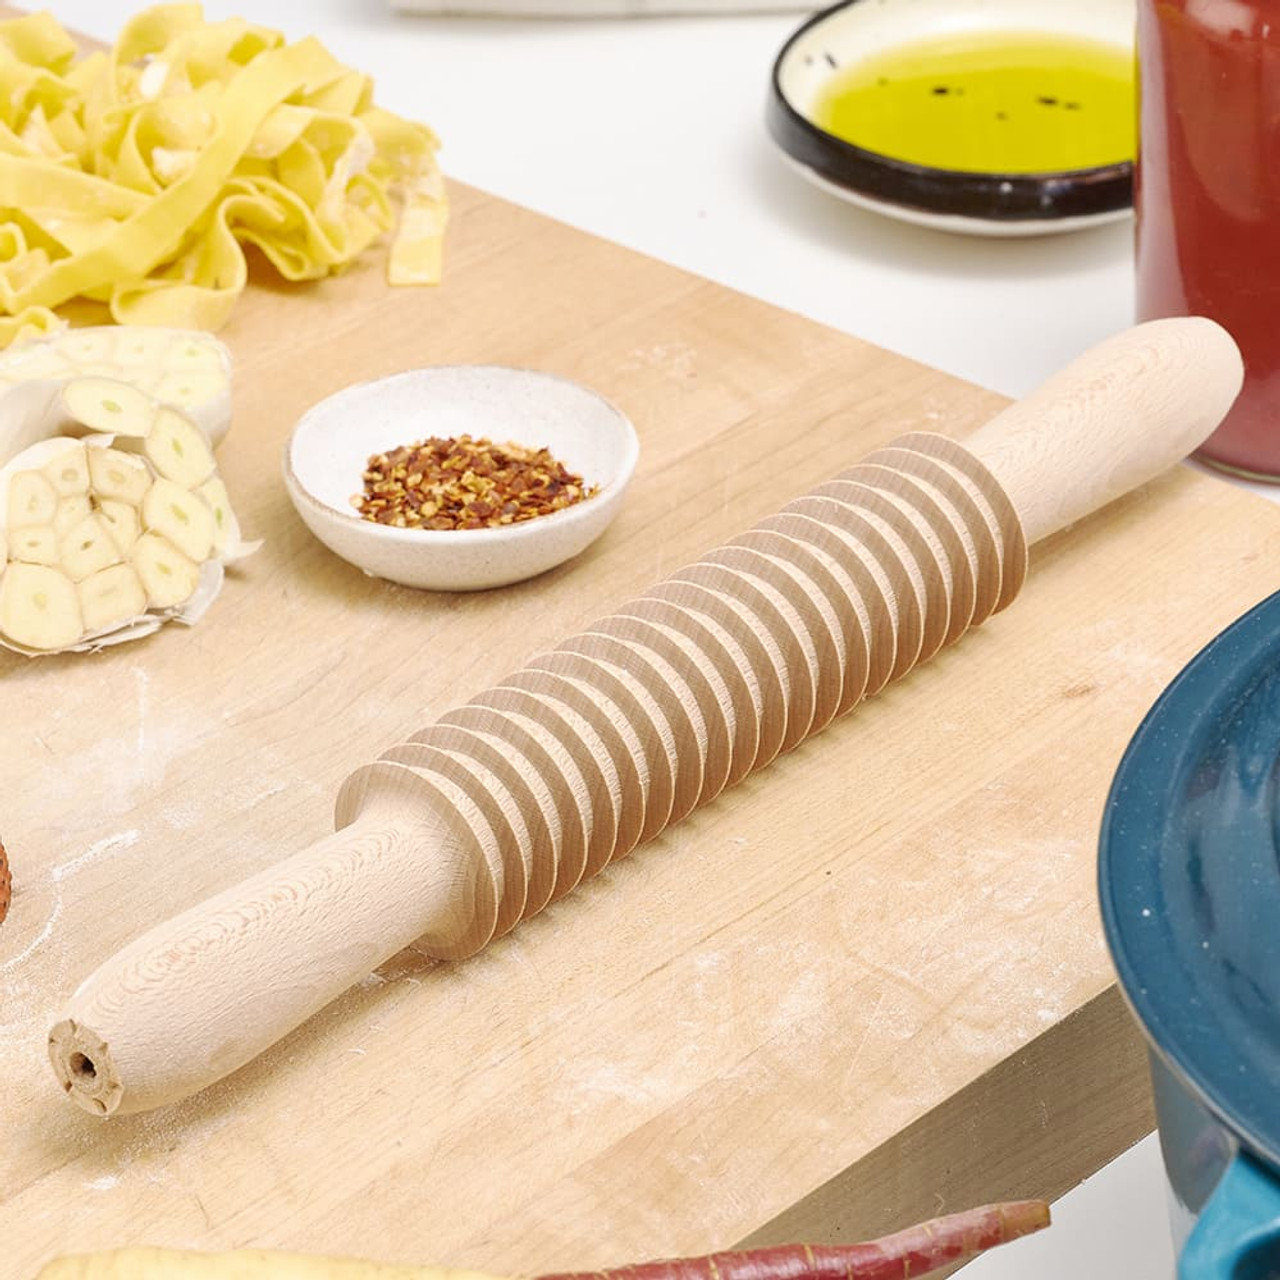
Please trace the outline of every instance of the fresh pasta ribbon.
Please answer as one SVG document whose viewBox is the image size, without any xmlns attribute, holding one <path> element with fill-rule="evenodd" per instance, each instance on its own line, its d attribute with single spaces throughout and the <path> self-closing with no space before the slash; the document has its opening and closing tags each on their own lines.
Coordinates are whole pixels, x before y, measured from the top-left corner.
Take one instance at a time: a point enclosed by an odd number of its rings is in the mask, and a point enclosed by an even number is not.
<svg viewBox="0 0 1280 1280">
<path fill-rule="evenodd" d="M 439 142 L 429 129 L 374 106 L 371 78 L 340 63 L 312 37 L 288 44 L 280 33 L 238 19 L 207 23 L 200 4 L 176 3 L 147 8 L 128 21 L 112 48 L 77 60 L 74 42 L 51 15 L 39 13 L 0 23 L 0 346 L 28 333 L 47 333 L 61 324 L 54 309 L 77 297 L 104 302 L 117 322 L 212 329 L 225 323 L 248 278 L 245 245 L 255 245 L 282 276 L 291 281 L 315 280 L 346 266 L 395 228 L 386 261 L 391 284 L 431 284 L 440 281 L 448 199 L 436 159 Z"/>
</svg>

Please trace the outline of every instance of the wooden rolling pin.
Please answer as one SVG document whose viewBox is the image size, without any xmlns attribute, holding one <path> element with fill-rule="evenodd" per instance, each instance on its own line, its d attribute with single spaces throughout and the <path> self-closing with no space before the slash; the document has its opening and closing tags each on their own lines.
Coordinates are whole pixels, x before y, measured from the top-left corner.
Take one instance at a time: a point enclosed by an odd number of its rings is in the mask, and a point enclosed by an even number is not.
<svg viewBox="0 0 1280 1280">
<path fill-rule="evenodd" d="M 1231 338 L 1207 319 L 1150 322 L 1102 344 L 977 431 L 963 446 L 936 434 L 909 434 L 698 561 L 354 773 L 340 790 L 334 835 L 144 934 L 102 965 L 76 990 L 48 1042 L 60 1087 L 79 1105 L 98 1115 L 135 1112 L 174 1102 L 237 1069 L 410 943 L 443 960 L 467 955 L 818 729 L 1012 600 L 1026 572 L 1027 547 L 1144 482 L 1196 449 L 1225 414 L 1241 385 L 1242 364 Z"/>
</svg>

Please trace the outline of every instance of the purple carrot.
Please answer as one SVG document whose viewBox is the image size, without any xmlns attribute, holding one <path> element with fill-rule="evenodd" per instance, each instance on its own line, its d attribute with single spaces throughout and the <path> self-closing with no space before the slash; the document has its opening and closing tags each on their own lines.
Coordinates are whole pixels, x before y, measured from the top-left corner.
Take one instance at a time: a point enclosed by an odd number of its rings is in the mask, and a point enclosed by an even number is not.
<svg viewBox="0 0 1280 1280">
<path fill-rule="evenodd" d="M 1043 1201 L 1030 1200 L 995 1204 L 940 1217 L 872 1241 L 836 1246 L 787 1245 L 649 1262 L 595 1272 L 559 1273 L 542 1276 L 538 1280 L 909 1280 L 944 1266 L 966 1261 L 990 1248 L 1042 1229 L 1050 1222 L 1049 1206 Z"/>
</svg>

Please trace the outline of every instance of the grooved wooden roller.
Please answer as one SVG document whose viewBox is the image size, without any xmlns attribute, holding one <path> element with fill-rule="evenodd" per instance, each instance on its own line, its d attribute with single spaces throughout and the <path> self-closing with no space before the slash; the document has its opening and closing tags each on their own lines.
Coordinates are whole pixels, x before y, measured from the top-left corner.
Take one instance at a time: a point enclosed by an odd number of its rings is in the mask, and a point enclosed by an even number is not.
<svg viewBox="0 0 1280 1280">
<path fill-rule="evenodd" d="M 927 432 L 906 435 L 671 577 L 353 773 L 339 791 L 335 835 L 145 934 L 108 961 L 77 990 L 49 1039 L 53 1067 L 68 1096 L 95 1114 L 134 1112 L 174 1101 L 232 1072 L 409 943 L 442 960 L 467 956 L 830 722 L 1012 601 L 1026 575 L 1028 546 L 1155 475 L 1198 446 L 1226 412 L 1239 387 L 1242 366 L 1231 338 L 1208 320 L 1153 321 L 1099 346 L 961 444 Z"/>
</svg>

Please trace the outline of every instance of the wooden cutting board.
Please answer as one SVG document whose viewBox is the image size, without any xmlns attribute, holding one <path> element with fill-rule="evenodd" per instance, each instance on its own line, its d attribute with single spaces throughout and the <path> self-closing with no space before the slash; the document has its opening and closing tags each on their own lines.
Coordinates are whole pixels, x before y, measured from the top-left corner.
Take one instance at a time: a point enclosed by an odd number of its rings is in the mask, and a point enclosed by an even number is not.
<svg viewBox="0 0 1280 1280">
<path fill-rule="evenodd" d="M 1280 510 L 1186 467 L 1038 550 L 1023 598 L 953 649 L 473 959 L 441 967 L 408 950 L 264 1057 L 204 1094 L 163 1112 L 99 1122 L 63 1100 L 44 1058 L 44 1035 L 63 998 L 90 969 L 141 930 L 326 833 L 336 784 L 353 768 L 637 591 L 903 431 L 924 427 L 962 435 L 1001 406 L 997 396 L 477 192 L 457 187 L 443 288 L 389 291 L 377 261 L 318 287 L 255 286 L 226 335 L 236 355 L 236 419 L 220 458 L 248 535 L 267 539 L 201 623 L 90 657 L 0 661 L 0 833 L 12 857 L 16 899 L 0 934 L 0 1239 L 18 1280 L 58 1252 L 147 1242 L 198 1247 L 273 1246 L 531 1273 L 784 1238 L 849 1239 L 992 1198 L 1060 1194 L 1150 1127 L 1142 1053 L 1113 986 L 1093 901 L 1095 837 L 1109 777 L 1133 728 L 1164 684 L 1221 627 L 1280 584 Z M 293 515 L 278 475 L 283 438 L 307 405 L 355 380 L 452 360 L 549 368 L 598 388 L 634 417 L 644 454 L 622 516 L 588 554 L 539 580 L 479 596 L 424 594 L 368 579 L 317 544 Z"/>
</svg>

